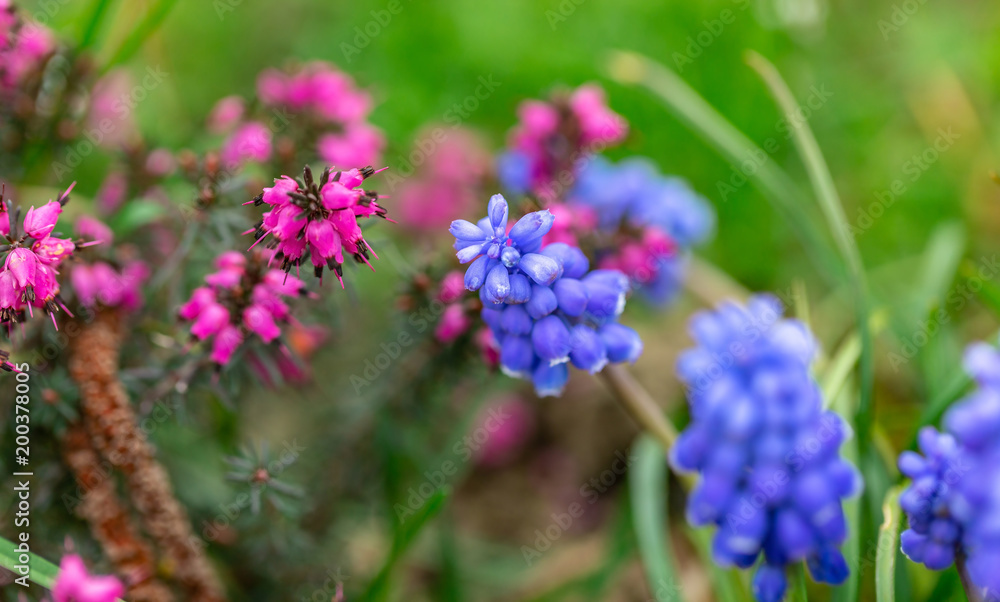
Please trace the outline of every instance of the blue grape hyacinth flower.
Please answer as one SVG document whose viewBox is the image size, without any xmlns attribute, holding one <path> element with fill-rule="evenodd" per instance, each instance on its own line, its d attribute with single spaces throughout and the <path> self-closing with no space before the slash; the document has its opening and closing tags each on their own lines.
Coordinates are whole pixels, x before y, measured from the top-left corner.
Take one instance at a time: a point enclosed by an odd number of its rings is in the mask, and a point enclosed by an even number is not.
<svg viewBox="0 0 1000 602">
<path fill-rule="evenodd" d="M 931 427 L 922 428 L 918 438 L 920 453 L 905 451 L 899 457 L 899 469 L 913 481 L 900 497 L 900 504 L 907 516 L 909 528 L 901 534 L 901 550 L 910 559 L 935 570 L 947 569 L 961 555 L 972 584 L 979 588 L 981 599 L 1000 599 L 1000 503 L 1000 405 L 1000 352 L 993 346 L 978 342 L 967 349 L 963 366 L 976 382 L 977 388 L 952 406 L 944 416 L 944 434 Z"/>
<path fill-rule="evenodd" d="M 607 236 L 620 231 L 637 232 L 654 229 L 670 239 L 676 248 L 674 254 L 653 253 L 647 265 L 636 275 L 630 274 L 641 293 L 654 304 L 663 305 L 674 299 L 686 274 L 685 267 L 692 248 L 704 242 L 711 236 L 715 226 L 715 215 L 709 203 L 680 178 L 662 176 L 651 161 L 641 158 L 630 158 L 614 164 L 599 155 L 586 162 L 569 197 L 570 204 L 586 207 L 595 213 L 599 230 Z M 599 259 L 617 254 L 618 249 L 612 247 L 601 251 Z"/>
<path fill-rule="evenodd" d="M 851 435 L 849 427 L 837 414 L 823 409 L 821 391 L 809 371 L 818 346 L 806 326 L 797 320 L 783 318 L 781 305 L 773 296 L 752 296 L 745 305 L 729 302 L 712 311 L 694 315 L 689 328 L 697 347 L 684 352 L 678 361 L 678 374 L 688 390 L 691 421 L 671 450 L 670 461 L 677 470 L 698 473 L 701 478 L 687 501 L 687 519 L 693 526 L 717 525 L 712 547 L 713 558 L 720 566 L 749 568 L 764 556 L 753 580 L 754 596 L 761 602 L 779 602 L 787 589 L 786 567 L 805 560 L 815 581 L 841 584 L 850 572 L 839 548 L 848 534 L 842 500 L 859 492 L 862 482 L 856 469 L 839 454 L 840 445 Z"/>
<path fill-rule="evenodd" d="M 480 292 L 483 320 L 490 328 L 499 347 L 501 369 L 510 376 L 531 380 L 540 396 L 560 395 L 569 377 L 568 364 L 591 373 L 599 372 L 609 363 L 634 362 L 642 352 L 642 341 L 634 330 L 616 322 L 624 309 L 629 288 L 628 278 L 620 272 L 612 270 L 590 270 L 590 262 L 580 249 L 563 243 L 551 243 L 542 248 L 542 238 L 552 226 L 553 218 L 547 210 L 526 214 L 506 232 L 509 209 L 503 197 L 496 194 L 489 202 L 487 217 L 476 224 L 462 220 L 453 221 L 450 231 L 456 238 L 455 247 L 461 262 L 472 262 L 464 277 L 467 289 Z"/>
</svg>

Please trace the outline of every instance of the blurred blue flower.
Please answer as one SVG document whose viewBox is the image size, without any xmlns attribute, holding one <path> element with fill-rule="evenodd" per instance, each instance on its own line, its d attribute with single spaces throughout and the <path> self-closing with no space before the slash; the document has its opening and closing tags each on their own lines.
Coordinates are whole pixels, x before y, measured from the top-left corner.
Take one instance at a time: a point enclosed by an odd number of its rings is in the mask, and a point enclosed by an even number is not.
<svg viewBox="0 0 1000 602">
<path fill-rule="evenodd" d="M 596 213 L 599 230 L 612 235 L 623 229 L 641 231 L 652 228 L 669 238 L 675 249 L 670 253 L 651 251 L 638 261 L 634 256 L 614 263 L 629 275 L 642 293 L 652 302 L 661 305 L 673 299 L 680 287 L 685 272 L 686 258 L 691 248 L 706 241 L 712 234 L 715 224 L 714 212 L 708 202 L 694 191 L 681 179 L 661 175 L 651 161 L 641 158 L 630 158 L 614 164 L 599 155 L 589 159 L 581 171 L 569 199 L 569 203 L 588 207 Z M 601 255 L 615 256 L 621 249 L 608 247 Z"/>
<path fill-rule="evenodd" d="M 690 332 L 697 346 L 683 353 L 678 362 L 678 374 L 687 388 L 692 420 L 671 451 L 670 461 L 677 470 L 700 473 L 699 483 L 688 499 L 687 518 L 695 526 L 714 524 L 718 527 L 713 540 L 713 558 L 719 565 L 750 568 L 762 553 L 764 560 L 754 577 L 753 589 L 757 601 L 779 602 L 787 589 L 786 566 L 805 560 L 815 581 L 841 583 L 850 573 L 839 548 L 848 533 L 841 500 L 858 492 L 862 484 L 856 469 L 839 455 L 840 444 L 850 436 L 850 429 L 839 416 L 823 409 L 821 393 L 809 370 L 817 349 L 813 336 L 799 320 L 783 319 L 781 305 L 773 296 L 752 296 L 746 305 L 726 302 L 714 311 L 697 313 L 690 322 Z"/>
<path fill-rule="evenodd" d="M 986 591 L 982 599 L 994 599 L 1000 595 L 1000 505 L 1000 400 L 1000 351 L 984 342 L 968 347 L 964 360 L 964 368 L 976 381 L 978 388 L 951 407 L 944 417 L 945 434 L 927 426 L 920 432 L 918 440 L 921 454 L 907 450 L 899 456 L 899 469 L 913 481 L 900 497 L 900 506 L 907 514 L 909 527 L 901 536 L 902 551 L 912 560 L 935 570 L 947 569 L 959 554 L 965 557 L 966 567 L 972 583 Z"/>
</svg>

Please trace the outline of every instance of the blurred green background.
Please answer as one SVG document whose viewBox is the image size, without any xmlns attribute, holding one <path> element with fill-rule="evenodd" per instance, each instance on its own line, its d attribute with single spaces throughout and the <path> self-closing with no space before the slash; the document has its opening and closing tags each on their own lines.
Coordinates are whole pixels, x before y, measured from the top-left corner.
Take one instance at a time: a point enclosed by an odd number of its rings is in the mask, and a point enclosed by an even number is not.
<svg viewBox="0 0 1000 602">
<path fill-rule="evenodd" d="M 252 96 L 257 73 L 293 60 L 330 60 L 373 91 L 378 105 L 370 121 L 384 129 L 389 145 L 384 164 L 400 165 L 422 125 L 444 121 L 488 77 L 500 86 L 462 121 L 500 149 L 520 100 L 542 97 L 555 86 L 597 81 L 608 91 L 609 105 L 631 123 L 631 136 L 611 157 L 646 155 L 708 197 L 718 214 L 718 233 L 700 254 L 751 290 L 786 290 L 794 280 L 805 283 L 809 298 L 837 323 L 851 318 L 848 297 L 828 288 L 796 239 L 752 184 L 726 190 L 734 169 L 647 91 L 608 81 L 605 66 L 609 50 L 626 49 L 646 54 L 674 70 L 752 140 L 777 149 L 769 156 L 801 184 L 803 204 L 814 204 L 800 161 L 767 88 L 743 59 L 752 48 L 776 63 L 801 103 L 823 92 L 806 116 L 825 153 L 851 224 L 873 223 L 856 237 L 876 296 L 876 313 L 888 326 L 878 341 L 877 417 L 887 441 L 901 450 L 928 399 L 947 388 L 965 343 L 994 331 L 997 322 L 977 298 L 957 309 L 946 296 L 964 281 L 961 261 L 974 266 L 1000 250 L 1000 188 L 988 175 L 1000 165 L 994 152 L 1000 83 L 1000 10 L 990 1 L 863 0 L 543 1 L 399 0 L 400 11 L 385 21 L 390 2 L 187 0 L 178 3 L 128 66 L 138 75 L 151 66 L 168 72 L 167 83 L 137 106 L 142 131 L 150 143 L 176 149 L 198 144 L 207 112 L 224 95 Z M 389 314 L 401 279 L 398 270 L 387 266 L 350 283 L 369 310 L 358 315 L 332 312 L 339 342 L 317 356 L 319 382 L 278 401 L 269 393 L 244 400 L 242 427 L 217 416 L 214 423 L 248 437 L 299 435 L 307 447 L 331 452 L 310 455 L 298 477 L 311 485 L 329 478 L 352 490 L 336 501 L 334 527 L 314 535 L 312 566 L 281 560 L 281 546 L 218 553 L 230 564 L 271 553 L 258 576 L 238 575 L 257 599 L 301 599 L 334 568 L 344 568 L 349 592 L 363 590 L 389 548 L 392 501 L 436 467 L 483 397 L 513 381 L 474 374 L 462 390 L 379 418 L 380 406 L 345 393 L 345 379 L 395 333 Z M 675 543 L 684 582 L 663 596 L 646 589 L 635 559 L 628 504 L 603 499 L 593 524 L 563 541 L 566 559 L 525 568 L 518 546 L 551 521 L 536 482 L 563 473 L 598 475 L 631 439 L 631 427 L 589 382 L 574 385 L 564 399 L 544 401 L 538 447 L 550 453 L 519 472 L 470 477 L 434 529 L 436 540 L 412 558 L 394 599 L 589 599 L 594 600 L 711 599 L 711 575 L 696 566 L 689 537 Z M 219 488 L 218 450 L 183 421 L 155 433 L 180 490 L 197 520 L 212 517 L 232 494 Z M 648 351 L 635 370 L 655 395 L 679 407 L 680 392 L 670 376 L 673 358 L 683 341 L 683 321 L 695 304 L 688 298 L 667 315 L 631 303 L 628 320 L 642 328 Z M 902 369 L 891 362 L 933 308 L 946 305 L 955 319 Z M 69 40 L 78 37 L 88 2 L 25 2 Z M 99 48 L 106 55 L 154 3 L 134 0 L 119 2 Z M 102 180 L 108 157 L 94 156 L 75 172 L 83 195 L 92 194 Z M 912 599 L 933 599 L 941 594 L 929 574 L 901 564 L 916 584 Z M 371 440 L 335 446 L 359 415 L 376 424 Z M 957 134 L 953 143 L 922 166 L 920 158 L 948 128 Z M 872 571 L 861 574 L 863 599 L 872 594 Z M 878 201 L 898 182 L 905 190 L 888 203 Z M 841 331 L 820 321 L 819 336 Z M 680 501 L 674 499 L 671 516 L 680 520 Z M 380 225 L 378 237 L 393 236 Z"/>
</svg>

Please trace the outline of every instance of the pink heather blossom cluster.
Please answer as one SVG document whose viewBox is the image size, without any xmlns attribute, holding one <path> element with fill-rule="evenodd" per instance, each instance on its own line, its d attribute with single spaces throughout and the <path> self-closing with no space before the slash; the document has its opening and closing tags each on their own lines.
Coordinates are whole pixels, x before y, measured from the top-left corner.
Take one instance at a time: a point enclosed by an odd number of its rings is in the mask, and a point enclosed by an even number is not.
<svg viewBox="0 0 1000 602">
<path fill-rule="evenodd" d="M 271 234 L 268 246 L 276 250 L 274 257 L 286 272 L 311 259 L 316 277 L 321 278 L 325 267 L 334 272 L 343 287 L 342 268 L 345 253 L 370 266 L 369 254 L 378 258 L 364 237 L 357 219 L 375 216 L 386 218 L 386 210 L 378 204 L 379 195 L 359 188 L 363 181 L 377 172 L 370 167 L 336 172 L 325 170 L 318 182 L 314 181 L 311 170 L 306 166 L 301 182 L 287 176 L 274 180 L 274 186 L 267 188 L 251 202 L 257 205 L 265 204 L 270 207 L 255 228 L 245 233 L 254 232 L 257 241 L 251 248 Z"/>
<path fill-rule="evenodd" d="M 473 322 L 468 310 L 464 303 L 465 290 L 464 279 L 464 273 L 458 270 L 449 272 L 443 279 L 436 299 L 444 304 L 445 308 L 437 325 L 434 332 L 435 338 L 442 343 L 450 343 L 469 330 Z"/>
<path fill-rule="evenodd" d="M 143 304 L 142 286 L 150 275 L 149 267 L 140 260 L 130 260 L 119 262 L 110 262 L 101 260 L 87 261 L 81 258 L 72 267 L 70 274 L 70 284 L 80 304 L 91 309 L 100 306 L 111 308 L 119 308 L 127 312 L 133 312 L 141 308 Z M 76 232 L 82 239 L 105 244 L 105 248 L 110 248 L 113 241 L 111 229 L 97 219 L 87 216 L 82 216 L 76 221 Z"/>
<path fill-rule="evenodd" d="M 351 77 L 327 62 L 316 61 L 307 64 L 295 71 L 266 70 L 257 78 L 257 96 L 265 108 L 291 112 L 295 123 L 306 123 L 311 129 L 307 134 L 314 143 L 317 154 L 326 163 L 340 166 L 376 164 L 386 143 L 382 131 L 366 122 L 373 105 L 370 93 L 359 88 Z M 231 168 L 246 161 L 263 162 L 270 158 L 274 147 L 274 131 L 261 120 L 248 118 L 246 105 L 242 98 L 233 96 L 220 99 L 209 117 L 208 128 L 215 133 L 232 132 L 222 149 L 221 158 Z M 271 124 L 281 121 L 269 116 Z"/>
<path fill-rule="evenodd" d="M 515 192 L 531 191 L 546 200 L 554 200 L 560 196 L 553 188 L 560 187 L 567 189 L 572 183 L 578 163 L 594 153 L 621 142 L 629 132 L 627 122 L 607 106 L 604 92 L 598 85 L 588 84 L 578 88 L 566 97 L 557 97 L 551 102 L 536 100 L 525 100 L 518 108 L 519 124 L 509 133 L 509 151 L 501 159 L 501 178 Z"/>
<path fill-rule="evenodd" d="M 11 0 L 0 0 L 0 89 L 6 92 L 16 89 L 26 78 L 40 73 L 42 64 L 54 51 L 56 46 L 54 36 L 48 28 L 36 23 L 25 23 L 21 21 Z"/>
<path fill-rule="evenodd" d="M 244 343 L 247 333 L 255 334 L 266 343 L 274 342 L 282 333 L 280 325 L 290 323 L 293 319 L 284 298 L 306 295 L 305 284 L 299 279 L 281 271 L 267 267 L 269 253 L 255 253 L 248 263 L 247 256 L 235 251 L 227 251 L 215 260 L 217 271 L 205 277 L 206 286 L 195 289 L 189 301 L 180 308 L 179 317 L 192 322 L 191 333 L 199 341 L 212 340 L 211 360 L 220 365 L 228 364 L 237 349 Z"/>
<path fill-rule="evenodd" d="M 72 239 L 55 237 L 53 232 L 64 204 L 68 201 L 72 185 L 58 199 L 38 208 L 30 207 L 21 223 L 19 208 L 15 208 L 9 200 L 0 205 L 0 235 L 4 237 L 3 267 L 0 271 L 0 322 L 9 324 L 23 319 L 25 310 L 33 316 L 33 308 L 40 308 L 52 315 L 63 305 L 58 297 L 60 288 L 57 278 L 59 265 L 76 250 L 77 246 Z"/>
<path fill-rule="evenodd" d="M 490 168 L 491 156 L 477 136 L 469 130 L 438 127 L 428 129 L 418 136 L 415 150 L 409 157 L 412 164 L 419 158 L 423 163 L 418 173 L 406 179 L 398 194 L 398 205 L 402 221 L 410 228 L 430 232 L 437 232 L 447 227 L 455 216 L 469 213 L 477 205 L 482 193 L 480 186 Z"/>
<path fill-rule="evenodd" d="M 58 574 L 52 587 L 54 602 L 113 602 L 125 595 L 125 589 L 123 585 L 116 577 L 108 576 L 90 575 L 83 561 L 77 554 L 67 554 L 61 561 Z"/>
</svg>

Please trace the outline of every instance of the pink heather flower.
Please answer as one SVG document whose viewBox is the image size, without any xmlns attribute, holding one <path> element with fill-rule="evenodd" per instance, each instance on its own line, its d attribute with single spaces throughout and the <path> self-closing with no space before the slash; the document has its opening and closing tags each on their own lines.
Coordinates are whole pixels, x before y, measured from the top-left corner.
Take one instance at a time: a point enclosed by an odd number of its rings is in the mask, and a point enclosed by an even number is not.
<svg viewBox="0 0 1000 602">
<path fill-rule="evenodd" d="M 4 86 L 10 89 L 14 88 L 24 80 L 27 75 L 37 72 L 43 62 L 55 49 L 55 41 L 52 32 L 47 28 L 35 23 L 28 23 L 13 32 L 13 45 L 3 49 L 0 61 L 3 66 L 1 78 Z"/>
<path fill-rule="evenodd" d="M 58 199 L 38 208 L 31 207 L 21 223 L 12 223 L 10 219 L 12 205 L 9 200 L 2 204 L 4 249 L 2 274 L 6 274 L 3 281 L 4 304 L 0 313 L 0 323 L 16 319 L 21 311 L 26 309 L 31 316 L 33 307 L 43 308 L 50 314 L 56 312 L 61 304 L 57 299 L 59 291 L 55 268 L 75 250 L 76 246 L 72 240 L 50 236 L 63 206 L 68 200 L 72 185 Z M 13 301 L 9 300 L 13 288 Z"/>
<path fill-rule="evenodd" d="M 229 324 L 230 318 L 230 312 L 220 304 L 216 302 L 212 302 L 202 309 L 191 328 L 191 333 L 200 340 L 202 340 L 218 333 Z"/>
<path fill-rule="evenodd" d="M 543 239 L 543 246 L 553 243 L 561 242 L 574 246 L 578 246 L 578 233 L 592 233 L 598 224 L 597 212 L 589 206 L 576 205 L 571 208 L 562 203 L 552 203 L 547 207 L 554 217 L 553 227 Z"/>
<path fill-rule="evenodd" d="M 243 334 L 237 326 L 227 324 L 217 335 L 214 340 L 210 357 L 212 361 L 220 365 L 224 365 L 228 363 L 239 346 L 243 343 L 244 339 Z"/>
<path fill-rule="evenodd" d="M 369 165 L 378 163 L 385 144 L 384 136 L 380 130 L 364 122 L 357 122 L 346 126 L 345 130 L 341 133 L 331 133 L 321 136 L 317 143 L 317 152 L 323 161 L 335 166 L 356 165 Z"/>
<path fill-rule="evenodd" d="M 476 453 L 477 464 L 489 467 L 500 467 L 514 459 L 531 437 L 535 428 L 535 417 L 530 405 L 518 396 L 507 395 L 491 403 L 479 416 L 472 434 L 473 440 L 477 443 L 484 438 Z"/>
<path fill-rule="evenodd" d="M 79 556 L 72 554 L 64 556 L 60 564 L 60 569 L 52 588 L 54 602 L 113 602 L 124 595 L 125 589 L 123 585 L 117 578 L 110 576 L 93 576 L 89 574 L 83 561 Z"/>
<path fill-rule="evenodd" d="M 82 262 L 74 264 L 70 274 L 70 283 L 81 305 L 92 308 L 100 305 L 111 308 L 120 308 L 131 313 L 142 307 L 143 299 L 141 288 L 149 275 L 149 268 L 143 262 L 136 260 L 125 263 L 120 270 L 105 262 L 99 261 L 90 264 Z"/>
<path fill-rule="evenodd" d="M 75 250 L 76 246 L 72 239 L 63 239 L 49 236 L 36 241 L 31 248 L 37 259 L 44 264 L 57 265 L 72 254 Z"/>
<path fill-rule="evenodd" d="M 480 351 L 484 364 L 491 368 L 498 368 L 500 361 L 500 354 L 499 347 L 491 330 L 488 326 L 484 326 L 475 335 L 476 344 Z"/>
<path fill-rule="evenodd" d="M 471 325 L 472 321 L 462 304 L 456 303 L 447 306 L 444 311 L 434 333 L 436 339 L 443 343 L 451 343 L 467 331 Z"/>
<path fill-rule="evenodd" d="M 292 319 L 289 308 L 282 298 L 306 294 L 304 283 L 295 277 L 268 267 L 271 252 L 255 252 L 249 260 L 238 252 L 225 252 L 216 259 L 217 272 L 205 277 L 208 286 L 195 289 L 189 301 L 178 310 L 179 318 L 192 322 L 191 333 L 198 340 L 212 339 L 211 360 L 221 365 L 228 363 L 235 352 L 251 335 L 255 335 L 265 343 L 272 343 L 282 335 L 282 326 L 290 323 Z"/>
<path fill-rule="evenodd" d="M 595 85 L 589 84 L 580 87 L 567 96 L 556 96 L 552 103 L 533 100 L 522 102 L 518 110 L 519 124 L 511 131 L 509 139 L 510 150 L 503 154 L 499 166 L 501 178 L 512 190 L 520 192 L 530 190 L 549 203 L 560 197 L 559 189 L 565 190 L 572 182 L 586 158 L 605 147 L 621 142 L 627 134 L 627 122 L 607 107 L 603 90 Z"/>
<path fill-rule="evenodd" d="M 62 211 L 62 205 L 56 201 L 52 201 L 39 208 L 31 207 L 26 214 L 24 221 L 24 230 L 30 236 L 37 239 L 42 239 L 49 235 L 55 227 L 57 221 L 59 216 Z"/>
<path fill-rule="evenodd" d="M 110 214 L 117 210 L 124 202 L 128 193 L 128 182 L 124 173 L 119 171 L 112 171 L 105 178 L 96 194 L 96 198 L 98 206 L 103 214 Z"/>
<path fill-rule="evenodd" d="M 4 265 L 4 269 L 10 272 L 13 278 L 15 285 L 19 289 L 24 289 L 34 285 L 38 263 L 37 259 L 34 253 L 28 249 L 22 247 L 13 250 L 8 254 Z"/>
<path fill-rule="evenodd" d="M 569 102 L 570 107 L 579 123 L 582 134 L 582 143 L 585 147 L 600 143 L 604 145 L 611 145 L 621 142 L 626 136 L 628 129 L 627 122 L 619 115 L 607 108 L 605 93 L 600 87 L 594 84 L 588 84 L 580 87 L 571 95 Z"/>
<path fill-rule="evenodd" d="M 157 177 L 163 177 L 168 175 L 173 172 L 176 167 L 176 162 L 172 153 L 167 148 L 158 148 L 151 151 L 146 158 L 145 167 L 146 172 L 151 175 Z"/>
<path fill-rule="evenodd" d="M 113 231 L 105 224 L 96 218 L 86 215 L 78 217 L 75 223 L 75 231 L 77 235 L 86 240 L 98 242 L 111 246 L 114 240 Z"/>
<path fill-rule="evenodd" d="M 446 274 L 442 280 L 437 299 L 446 304 L 450 304 L 461 299 L 465 294 L 464 273 L 458 270 L 454 270 Z"/>
<path fill-rule="evenodd" d="M 262 103 L 273 106 L 284 104 L 287 94 L 286 75 L 275 69 L 267 69 L 258 76 L 257 83 L 257 94 Z"/>
<path fill-rule="evenodd" d="M 260 122 L 247 122 L 239 127 L 224 144 L 221 153 L 222 160 L 230 169 L 248 161 L 257 162 L 265 162 L 270 158 L 272 150 L 272 135 L 270 129 Z"/>
<path fill-rule="evenodd" d="M 216 298 L 213 289 L 206 287 L 198 287 L 192 294 L 190 300 L 181 307 L 178 313 L 182 319 L 190 321 L 196 319 L 201 312 L 209 305 L 215 302 Z"/>
<path fill-rule="evenodd" d="M 369 255 L 377 257 L 364 238 L 358 219 L 371 216 L 386 217 L 386 210 L 378 204 L 378 196 L 358 188 L 364 179 L 376 173 L 370 167 L 360 170 L 354 169 L 342 172 L 325 171 L 318 182 L 313 181 L 312 173 L 307 166 L 304 171 L 304 179 L 300 183 L 287 177 L 275 180 L 274 186 L 266 189 L 250 202 L 258 206 L 266 204 L 269 208 L 252 231 L 257 239 L 251 248 L 270 235 L 267 245 L 275 250 L 274 259 L 281 262 L 281 269 L 288 273 L 293 267 L 298 269 L 307 259 L 311 259 L 316 277 L 321 278 L 325 267 L 335 273 L 343 287 L 342 268 L 345 252 L 359 261 L 369 265 Z"/>
<path fill-rule="evenodd" d="M 218 100 L 210 113 L 206 124 L 207 128 L 211 133 L 220 134 L 231 130 L 238 123 L 242 120 L 246 109 L 244 100 L 238 96 L 228 96 Z"/>
<path fill-rule="evenodd" d="M 122 104 L 122 99 L 128 97 L 133 85 L 132 79 L 127 70 L 117 69 L 109 73 L 96 82 L 92 91 L 87 122 L 88 129 L 99 131 L 102 135 L 94 142 L 107 149 L 115 150 L 138 141 L 140 137 L 133 113 Z"/>
</svg>

